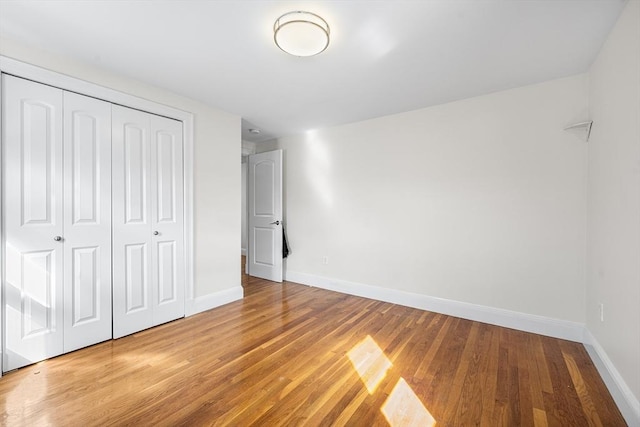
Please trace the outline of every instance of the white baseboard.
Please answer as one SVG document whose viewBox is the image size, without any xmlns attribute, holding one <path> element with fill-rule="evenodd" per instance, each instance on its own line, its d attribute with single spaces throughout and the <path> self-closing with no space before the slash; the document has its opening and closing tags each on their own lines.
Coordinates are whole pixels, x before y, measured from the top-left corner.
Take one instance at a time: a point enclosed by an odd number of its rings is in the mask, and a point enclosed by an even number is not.
<svg viewBox="0 0 640 427">
<path fill-rule="evenodd" d="M 584 344 L 589 354 L 611 394 L 627 423 L 631 427 L 640 427 L 640 402 L 634 395 L 602 347 L 590 331 L 586 330 Z"/>
<path fill-rule="evenodd" d="M 241 285 L 232 288 L 192 299 L 190 304 L 187 304 L 186 311 L 186 317 L 218 307 L 238 300 L 242 299 L 244 295 L 244 291 Z"/>
<path fill-rule="evenodd" d="M 425 295 L 328 278 L 299 272 L 287 271 L 285 280 L 304 284 L 334 291 L 415 308 L 505 327 L 557 338 L 579 342 L 583 342 L 585 327 L 582 323 L 567 321 L 474 304 L 433 297 Z"/>
<path fill-rule="evenodd" d="M 514 329 L 567 340 L 583 343 L 625 419 L 630 427 L 640 427 L 640 404 L 618 372 L 604 350 L 586 328 L 584 324 L 474 304 L 439 298 L 413 293 L 340 280 L 288 270 L 285 274 L 285 280 L 338 292 L 406 306 Z"/>
</svg>

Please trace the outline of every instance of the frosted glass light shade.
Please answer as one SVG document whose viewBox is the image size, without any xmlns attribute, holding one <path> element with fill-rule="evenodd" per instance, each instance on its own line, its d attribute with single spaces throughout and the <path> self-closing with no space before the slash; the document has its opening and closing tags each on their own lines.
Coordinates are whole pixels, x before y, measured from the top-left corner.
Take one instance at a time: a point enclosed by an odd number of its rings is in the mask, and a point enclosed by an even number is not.
<svg viewBox="0 0 640 427">
<path fill-rule="evenodd" d="M 329 44 L 329 27 L 326 21 L 318 15 L 309 12 L 299 11 L 287 13 L 281 16 L 275 21 L 274 28 L 274 40 L 277 46 L 285 52 L 295 56 L 305 57 L 317 55 L 325 50 Z"/>
</svg>

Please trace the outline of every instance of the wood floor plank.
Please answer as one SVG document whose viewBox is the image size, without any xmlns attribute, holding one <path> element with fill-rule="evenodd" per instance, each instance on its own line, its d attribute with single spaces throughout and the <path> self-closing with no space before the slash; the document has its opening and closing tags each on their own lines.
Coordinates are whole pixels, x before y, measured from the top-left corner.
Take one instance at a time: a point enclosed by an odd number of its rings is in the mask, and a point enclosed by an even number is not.
<svg viewBox="0 0 640 427">
<path fill-rule="evenodd" d="M 498 376 L 498 365 L 500 352 L 500 331 L 487 325 L 487 341 L 489 345 L 488 350 L 483 353 L 484 357 L 480 377 L 480 381 L 482 385 L 482 397 L 481 404 L 483 409 L 481 414 L 480 425 L 498 425 L 493 416 L 495 412 L 496 404 L 496 399 Z"/>
<path fill-rule="evenodd" d="M 573 357 L 569 354 L 562 352 L 563 356 L 573 383 L 576 393 L 582 405 L 584 413 L 588 421 L 588 425 L 591 427 L 601 427 L 602 423 L 592 401 L 579 369 Z"/>
<path fill-rule="evenodd" d="M 445 414 L 445 418 L 453 420 L 454 423 L 461 423 L 460 416 L 461 408 L 475 402 L 464 402 L 463 400 L 468 394 L 464 392 L 469 386 L 468 381 L 470 378 L 469 374 L 471 365 L 478 363 L 474 356 L 474 351 L 477 343 L 478 333 L 480 324 L 473 321 L 468 334 L 464 341 L 464 347 L 462 351 L 460 361 L 457 366 L 451 385 L 453 389 L 457 389 L 462 391 L 462 393 L 451 394 L 448 400 Z"/>
<path fill-rule="evenodd" d="M 573 384 L 564 360 L 560 346 L 560 340 L 556 340 L 544 338 L 543 344 L 546 361 L 552 383 L 553 393 L 546 395 L 545 406 L 549 423 L 554 426 L 587 426 L 587 420 L 584 415 L 579 399 L 574 389 Z"/>
<path fill-rule="evenodd" d="M 547 419 L 546 416 L 546 412 L 543 410 L 538 408 L 534 408 L 533 413 L 534 427 L 547 427 L 548 425 Z"/>
<path fill-rule="evenodd" d="M 438 426 L 583 426 L 592 425 L 625 426 L 623 419 L 583 346 L 575 343 L 286 282 L 278 284 L 243 276 L 245 299 L 218 308 L 116 340 L 106 342 L 14 371 L 0 378 L 0 426 L 210 425 L 233 426 L 387 426 L 392 419 L 399 425 L 434 418 Z M 369 370 L 382 365 L 386 369 L 373 390 L 368 390 L 348 354 L 364 340 L 371 340 L 378 349 L 361 357 L 385 356 L 389 363 L 371 362 Z"/>
</svg>

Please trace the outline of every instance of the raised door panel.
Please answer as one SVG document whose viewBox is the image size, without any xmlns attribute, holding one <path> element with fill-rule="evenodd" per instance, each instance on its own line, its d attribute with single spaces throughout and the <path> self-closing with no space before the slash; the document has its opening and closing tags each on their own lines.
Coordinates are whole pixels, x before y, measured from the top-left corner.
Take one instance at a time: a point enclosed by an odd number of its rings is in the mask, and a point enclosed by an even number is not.
<svg viewBox="0 0 640 427">
<path fill-rule="evenodd" d="M 62 308 L 59 281 L 61 275 L 58 270 L 60 251 L 48 250 L 18 252 L 14 249 L 7 253 L 7 284 L 5 288 L 6 349 L 4 371 L 8 371 L 63 353 L 61 320 Z M 16 269 L 22 273 L 16 275 Z M 8 268 L 10 262 L 13 268 Z"/>
<path fill-rule="evenodd" d="M 178 177 L 176 175 L 176 169 L 179 168 L 180 159 L 181 145 L 177 139 L 177 135 L 164 131 L 159 131 L 156 135 L 156 168 L 157 190 L 156 217 L 158 223 L 174 223 L 179 219 L 177 215 L 178 205 L 176 190 Z"/>
<path fill-rule="evenodd" d="M 178 282 L 177 274 L 176 243 L 172 241 L 167 242 L 157 242 L 158 266 L 158 305 L 170 304 L 176 302 L 179 297 L 177 288 Z"/>
<path fill-rule="evenodd" d="M 55 125 L 53 121 L 55 117 L 54 105 L 38 100 L 23 99 L 21 103 L 21 128 L 22 142 L 20 159 L 22 194 L 21 202 L 22 210 L 22 224 L 30 226 L 51 225 L 56 222 L 55 195 L 52 190 L 56 180 L 55 149 Z"/>
<path fill-rule="evenodd" d="M 148 270 L 147 243 L 139 243 L 137 244 L 129 244 L 125 245 L 125 264 L 124 268 L 125 282 L 125 315 L 129 315 L 149 309 Z"/>
<path fill-rule="evenodd" d="M 63 294 L 62 191 L 62 90 L 10 76 L 2 75 L 3 104 L 2 109 L 2 124 L 4 132 L 3 196 L 5 231 L 4 249 L 5 259 L 4 306 L 5 348 L 2 370 L 6 371 L 63 353 Z"/>
<path fill-rule="evenodd" d="M 275 214 L 275 172 L 275 162 L 271 159 L 267 159 L 253 164 L 253 172 L 255 189 L 254 194 L 253 213 L 256 216 L 265 216 L 271 219 Z"/>
<path fill-rule="evenodd" d="M 151 207 L 150 134 L 151 136 L 150 114 L 131 109 L 114 105 L 112 109 L 113 125 L 112 151 L 113 237 L 113 337 L 117 338 L 153 326 L 153 305 L 154 291 L 150 284 L 152 276 L 152 260 L 150 211 Z"/>
<path fill-rule="evenodd" d="M 254 241 L 253 249 L 254 263 L 261 266 L 270 267 L 274 266 L 276 255 L 272 249 L 275 246 L 276 234 L 278 230 L 271 227 L 253 227 L 253 243 Z"/>
<path fill-rule="evenodd" d="M 148 200 L 147 196 L 148 164 L 149 157 L 147 152 L 148 148 L 148 138 L 146 134 L 148 131 L 142 128 L 139 124 L 133 123 L 126 123 L 124 126 L 124 143 L 123 147 L 124 163 L 124 186 L 125 224 L 145 224 L 147 221 L 147 204 Z"/>
<path fill-rule="evenodd" d="M 98 133 L 98 121 L 96 117 L 84 111 L 66 111 L 70 123 L 65 134 L 69 140 L 67 147 L 69 156 L 69 167 L 71 182 L 69 196 L 71 211 L 71 216 L 70 220 L 72 224 L 95 224 L 99 222 L 100 192 L 99 186 L 101 182 L 99 174 L 101 167 L 98 150 L 101 142 Z"/>
<path fill-rule="evenodd" d="M 152 115 L 151 122 L 152 135 L 151 142 L 151 174 L 154 178 L 151 183 L 152 195 L 151 201 L 152 207 L 153 271 L 152 275 L 153 301 L 153 322 L 155 326 L 184 316 L 184 285 L 185 281 L 184 252 L 183 151 L 182 122 Z"/>
<path fill-rule="evenodd" d="M 100 267 L 98 261 L 100 257 L 100 248 L 96 246 L 91 247 L 81 247 L 72 249 L 71 265 L 72 276 L 69 278 L 72 297 L 71 302 L 67 307 L 70 312 L 71 321 L 70 323 L 71 327 L 76 327 L 100 320 L 102 314 L 99 306 L 100 296 Z"/>
<path fill-rule="evenodd" d="M 112 335 L 111 298 L 111 104 L 81 95 L 64 92 L 64 170 L 65 178 L 64 205 L 65 296 L 64 351 L 68 352 L 109 339 Z"/>
</svg>

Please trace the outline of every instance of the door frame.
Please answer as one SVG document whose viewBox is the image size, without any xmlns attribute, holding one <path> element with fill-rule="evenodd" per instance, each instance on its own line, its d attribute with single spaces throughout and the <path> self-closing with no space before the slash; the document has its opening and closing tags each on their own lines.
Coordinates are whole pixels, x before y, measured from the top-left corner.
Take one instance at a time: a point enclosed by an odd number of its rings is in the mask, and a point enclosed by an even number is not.
<svg viewBox="0 0 640 427">
<path fill-rule="evenodd" d="M 23 78 L 101 100 L 177 120 L 183 122 L 184 164 L 184 232 L 185 264 L 185 317 L 196 313 L 195 300 L 194 271 L 195 267 L 194 256 L 194 196 L 193 192 L 194 168 L 194 118 L 192 113 L 112 89 L 90 82 L 72 77 L 24 62 L 0 55 L 0 73 L 8 74 Z M 0 283 L 2 283 L 0 295 L 0 305 L 2 309 L 0 315 L 0 361 L 4 356 L 4 274 L 5 274 L 3 249 L 5 236 L 2 231 L 0 245 Z M 4 230 L 4 211 L 2 189 L 0 185 L 0 230 Z M 4 145 L 0 143 L 0 178 L 4 173 L 2 166 Z M 4 132 L 0 121 L 0 136 Z M 0 101 L 0 118 L 2 116 L 2 106 Z M 0 100 L 2 95 L 0 87 Z M 2 373 L 0 369 L 0 378 Z"/>
</svg>

